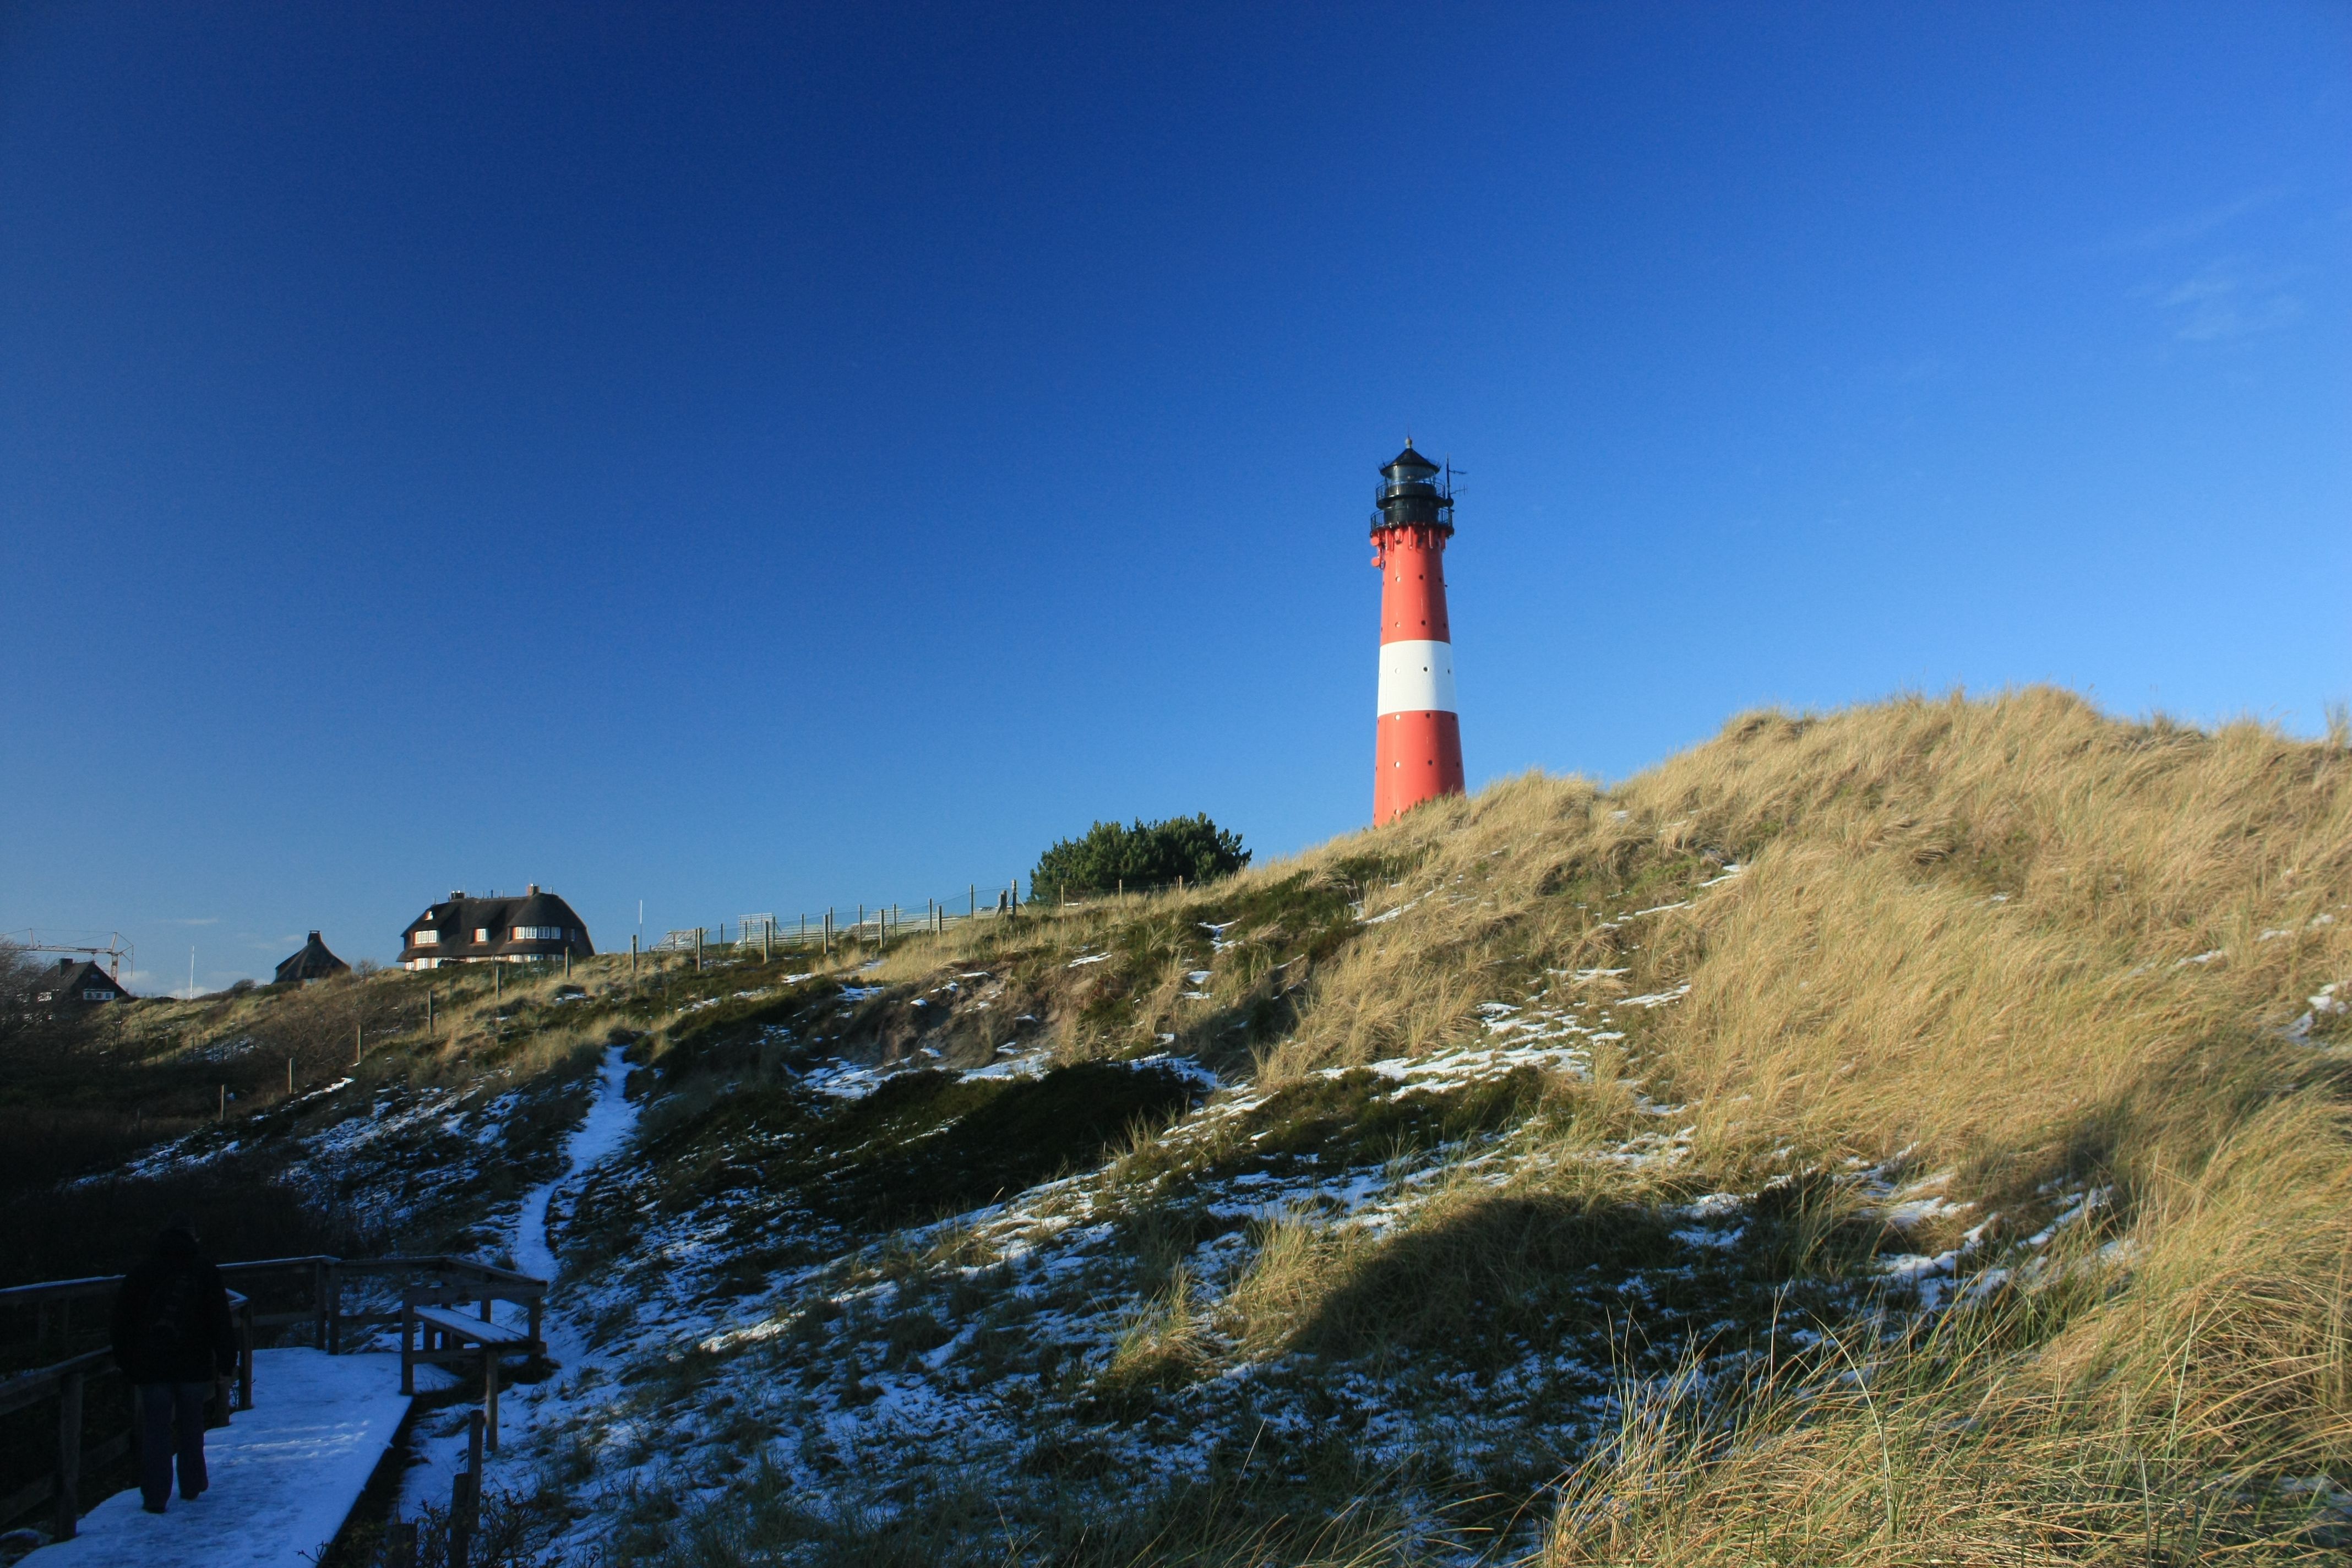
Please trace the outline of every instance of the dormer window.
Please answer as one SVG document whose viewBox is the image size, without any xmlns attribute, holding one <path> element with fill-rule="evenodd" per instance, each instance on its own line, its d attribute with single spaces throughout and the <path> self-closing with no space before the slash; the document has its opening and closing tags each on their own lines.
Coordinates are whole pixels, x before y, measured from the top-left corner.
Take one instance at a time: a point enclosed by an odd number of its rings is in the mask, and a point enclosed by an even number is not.
<svg viewBox="0 0 2352 1568">
<path fill-rule="evenodd" d="M 412 934 L 412 944 L 418 946 L 437 945 L 440 941 L 440 931 L 428 928 L 420 930 Z"/>
<path fill-rule="evenodd" d="M 490 933 L 488 928 L 476 928 L 473 940 L 478 943 L 488 943 L 490 940 Z"/>
</svg>

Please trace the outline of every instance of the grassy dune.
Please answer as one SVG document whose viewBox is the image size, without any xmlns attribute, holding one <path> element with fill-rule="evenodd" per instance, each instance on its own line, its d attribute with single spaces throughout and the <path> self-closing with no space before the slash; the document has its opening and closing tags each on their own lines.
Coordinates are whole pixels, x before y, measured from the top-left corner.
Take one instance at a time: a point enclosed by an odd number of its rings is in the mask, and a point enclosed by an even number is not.
<svg viewBox="0 0 2352 1568">
<path fill-rule="evenodd" d="M 1280 994 L 1288 1016 L 1251 1044 L 1259 1087 L 1475 1039 L 1475 1002 L 1553 974 L 1625 997 L 1689 988 L 1651 1016 L 1638 1051 L 1526 1121 L 1524 1157 L 1504 1188 L 1467 1182 L 1422 1205 L 1409 1228 L 1373 1239 L 1302 1222 L 1265 1227 L 1248 1271 L 1213 1310 L 1199 1308 L 1181 1275 L 1139 1314 L 1117 1364 L 1160 1370 L 1202 1360 L 1202 1333 L 1220 1325 L 1241 1345 L 1358 1351 L 1476 1335 L 1478 1317 L 1540 1291 L 1542 1271 L 1607 1252 L 1611 1216 L 1696 1191 L 1757 1192 L 1794 1168 L 1900 1167 L 1979 1232 L 1979 1264 L 2049 1218 L 2053 1193 L 2095 1194 L 2057 1253 L 1985 1277 L 1969 1306 L 1895 1331 L 1864 1323 L 1724 1386 L 1693 1377 L 1629 1382 L 1618 1431 L 1569 1474 L 1544 1563 L 2184 1561 L 2316 1551 L 2311 1505 L 2352 1463 L 2345 1300 L 2352 1214 L 2343 1009 L 2326 987 L 2352 979 L 2352 752 L 2244 723 L 2213 731 L 2112 721 L 2069 694 L 2035 689 L 1988 701 L 1909 700 L 1807 719 L 1759 713 L 1614 790 L 1532 774 L 1244 875 L 1235 884 L 1101 920 L 1072 937 L 1169 949 L 1169 973 L 1130 977 L 1124 1020 L 1066 1008 L 1066 1050 L 1114 1049 L 1188 1027 L 1171 997 L 1187 925 L 1235 919 L 1269 957 L 1218 974 L 1221 1011 Z M 1688 1158 L 1623 1177 L 1572 1157 L 1624 1120 L 1612 1076 L 1688 1108 Z M 1321 954 L 1306 980 L 1268 988 L 1270 956 L 1317 928 L 1285 913 L 1322 891 L 1402 912 Z M 1790 1278 L 1828 1267 L 1860 1204 L 1852 1193 L 1820 1185 L 1793 1205 L 1782 1261 Z"/>
<path fill-rule="evenodd" d="M 1572 1473 L 1545 1563 L 2187 1561 L 2227 1549 L 2257 1555 L 2265 1503 L 2352 1459 L 2344 1294 L 2352 1249 L 2352 1144 L 2347 1141 L 2342 1015 L 2309 999 L 2352 974 L 2352 753 L 2246 724 L 2214 731 L 2115 722 L 2066 694 L 2034 689 L 1988 702 L 1909 700 L 1806 720 L 1759 714 L 1604 796 L 1577 783 L 1528 776 L 1310 856 L 1307 868 L 1380 854 L 1407 886 L 1461 889 L 1399 920 L 1396 955 L 1361 946 L 1323 974 L 1296 1034 L 1268 1053 L 1269 1075 L 1412 1047 L 1458 1026 L 1458 974 L 1485 965 L 1628 970 L 1617 984 L 1691 987 L 1648 1037 L 1644 1071 L 1693 1110 L 1693 1164 L 1712 1186 L 1757 1186 L 1782 1148 L 1949 1173 L 1945 1194 L 2005 1214 L 2070 1179 L 2109 1194 L 2076 1258 L 1986 1296 L 1984 1306 L 1884 1344 L 1869 1334 L 1726 1398 L 1669 1384 L 1633 1391 L 1619 1435 Z M 1576 891 L 1601 882 L 1636 891 L 1648 869 L 1687 855 L 1746 868 L 1700 898 L 1612 930 Z M 1346 1268 L 1314 1288 L 1346 1289 Z"/>
</svg>

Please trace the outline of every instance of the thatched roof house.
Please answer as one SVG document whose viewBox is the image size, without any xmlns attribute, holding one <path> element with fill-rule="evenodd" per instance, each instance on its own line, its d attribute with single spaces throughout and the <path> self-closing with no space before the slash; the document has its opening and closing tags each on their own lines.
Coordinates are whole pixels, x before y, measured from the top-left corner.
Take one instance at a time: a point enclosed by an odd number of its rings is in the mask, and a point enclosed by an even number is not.
<svg viewBox="0 0 2352 1568">
<path fill-rule="evenodd" d="M 303 947 L 277 966 L 275 980 L 279 984 L 322 979 L 349 971 L 350 965 L 332 953 L 323 943 L 319 931 L 313 929 Z"/>
<path fill-rule="evenodd" d="M 432 906 L 405 930 L 400 963 L 408 969 L 428 969 L 448 963 L 556 961 L 567 954 L 583 959 L 594 953 L 584 923 L 564 900 L 531 884 L 524 896 L 476 898 L 458 890 Z"/>
<path fill-rule="evenodd" d="M 33 995 L 35 1002 L 58 1008 L 72 1007 L 133 999 L 131 994 L 94 962 L 59 958 L 55 967 L 40 973 Z"/>
</svg>

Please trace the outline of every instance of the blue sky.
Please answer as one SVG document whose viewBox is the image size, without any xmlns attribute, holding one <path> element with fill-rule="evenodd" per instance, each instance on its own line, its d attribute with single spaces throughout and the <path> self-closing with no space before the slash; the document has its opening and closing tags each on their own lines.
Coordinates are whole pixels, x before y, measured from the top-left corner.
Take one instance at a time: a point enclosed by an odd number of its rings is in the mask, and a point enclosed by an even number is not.
<svg viewBox="0 0 2352 1568">
<path fill-rule="evenodd" d="M 0 647 L 13 676 L 0 782 L 0 928 L 126 931 L 152 987 L 264 974 L 315 925 L 346 958 L 384 957 L 429 897 L 542 882 L 571 898 L 604 947 L 675 926 L 988 889 L 1093 819 L 1207 811 L 1265 853 L 1290 852 L 1368 819 L 1378 594 L 1364 534 L 1373 470 L 1410 433 L 1466 471 L 1449 563 L 1466 760 L 1473 784 L 1532 766 L 1622 778 L 1761 703 L 1825 707 L 1909 689 L 2061 681 L 2120 711 L 2266 718 L 2307 733 L 2352 689 L 2343 587 L 2352 559 L 2352 10 L 2289 4 L 2173 5 L 373 7 L 14 5 L 0 17 Z"/>
</svg>

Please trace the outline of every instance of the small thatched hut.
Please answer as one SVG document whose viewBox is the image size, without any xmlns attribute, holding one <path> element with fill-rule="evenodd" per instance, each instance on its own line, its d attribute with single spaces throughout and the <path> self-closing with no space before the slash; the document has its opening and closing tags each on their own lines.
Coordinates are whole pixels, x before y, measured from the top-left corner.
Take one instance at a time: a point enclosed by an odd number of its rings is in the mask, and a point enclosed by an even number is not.
<svg viewBox="0 0 2352 1568">
<path fill-rule="evenodd" d="M 332 953 L 322 942 L 320 931 L 312 930 L 304 947 L 276 966 L 276 983 L 316 980 L 348 972 L 350 965 Z"/>
</svg>

